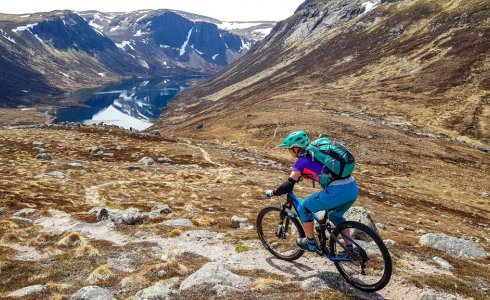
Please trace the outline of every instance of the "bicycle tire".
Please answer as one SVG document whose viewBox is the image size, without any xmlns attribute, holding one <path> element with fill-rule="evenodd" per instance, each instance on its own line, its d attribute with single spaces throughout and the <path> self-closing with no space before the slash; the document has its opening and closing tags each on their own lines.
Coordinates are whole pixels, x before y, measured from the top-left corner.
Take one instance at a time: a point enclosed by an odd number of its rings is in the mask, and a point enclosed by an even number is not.
<svg viewBox="0 0 490 300">
<path fill-rule="evenodd" d="M 338 225 L 332 232 L 332 234 L 340 239 L 341 241 L 340 232 L 345 229 L 354 229 L 360 231 L 373 240 L 369 245 L 369 251 L 365 251 L 364 254 L 372 260 L 372 264 L 376 266 L 376 259 L 380 258 L 366 252 L 374 252 L 378 249 L 383 261 L 383 273 L 379 280 L 371 284 L 364 284 L 357 279 L 355 279 L 346 272 L 343 266 L 344 262 L 334 261 L 336 268 L 349 284 L 360 290 L 367 292 L 375 292 L 385 287 L 390 281 L 392 273 L 392 261 L 390 253 L 379 235 L 370 228 L 362 223 L 351 221 L 347 221 Z M 337 242 L 332 238 L 330 238 L 329 245 L 331 255 L 335 255 Z M 353 239 L 361 245 L 361 240 Z M 377 249 L 372 244 L 373 241 Z M 366 276 L 365 274 L 361 274 L 362 276 Z"/>
<path fill-rule="evenodd" d="M 281 207 L 274 205 L 270 205 L 261 210 L 257 216 L 256 225 L 257 231 L 259 238 L 266 249 L 275 256 L 280 259 L 288 261 L 292 261 L 298 259 L 304 254 L 304 250 L 300 249 L 296 244 L 296 237 L 305 237 L 304 230 L 300 222 L 296 219 L 290 219 L 285 215 L 281 224 L 279 224 L 281 211 Z M 280 244 L 289 248 L 289 253 L 284 253 L 279 251 L 279 248 L 274 246 L 274 235 L 277 240 L 285 240 Z M 276 234 L 272 235 L 272 233 L 277 233 L 278 227 L 279 225 L 284 230 L 285 223 L 290 225 L 286 229 L 284 238 L 279 238 Z M 290 239 L 286 241 L 286 239 L 290 234 Z M 270 221 L 276 221 L 274 223 Z"/>
</svg>

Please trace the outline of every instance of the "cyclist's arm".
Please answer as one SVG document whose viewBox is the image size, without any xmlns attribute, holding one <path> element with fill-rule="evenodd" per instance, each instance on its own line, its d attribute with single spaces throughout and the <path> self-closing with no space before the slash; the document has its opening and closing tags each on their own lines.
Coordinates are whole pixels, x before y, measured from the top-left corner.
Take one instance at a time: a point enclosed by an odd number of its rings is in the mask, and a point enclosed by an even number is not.
<svg viewBox="0 0 490 300">
<path fill-rule="evenodd" d="M 294 185 L 298 180 L 301 175 L 301 172 L 297 171 L 292 171 L 287 181 L 286 181 L 280 186 L 277 189 L 273 190 L 273 195 L 278 196 L 289 193 L 293 191 Z"/>
</svg>

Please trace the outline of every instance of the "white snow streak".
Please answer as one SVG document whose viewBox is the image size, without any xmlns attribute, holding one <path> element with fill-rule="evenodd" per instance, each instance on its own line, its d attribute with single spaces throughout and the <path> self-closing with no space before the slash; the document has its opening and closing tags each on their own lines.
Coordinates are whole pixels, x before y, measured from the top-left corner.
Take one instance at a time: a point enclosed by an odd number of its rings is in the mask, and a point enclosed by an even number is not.
<svg viewBox="0 0 490 300">
<path fill-rule="evenodd" d="M 214 61 L 216 58 L 219 54 L 220 53 L 213 55 L 212 58 Z"/>
<path fill-rule="evenodd" d="M 242 29 L 249 28 L 255 26 L 261 25 L 263 23 L 258 23 L 240 22 L 222 22 L 221 24 L 217 24 L 218 27 L 222 29 L 228 30 L 235 29 Z"/>
<path fill-rule="evenodd" d="M 96 24 L 94 20 L 91 20 L 89 23 L 90 26 L 98 30 L 102 30 L 104 27 L 100 25 Z"/>
<path fill-rule="evenodd" d="M 133 46 L 131 44 L 132 41 L 122 41 L 122 43 L 116 43 L 115 45 L 119 48 L 123 50 L 125 50 L 125 47 L 128 46 L 133 50 L 135 50 Z"/>
<path fill-rule="evenodd" d="M 362 13 L 366 13 L 374 9 L 380 2 L 379 0 L 375 0 L 372 2 L 368 1 L 361 4 L 363 8 L 364 7 L 365 7 L 365 11 Z"/>
<path fill-rule="evenodd" d="M 28 30 L 33 27 L 39 24 L 37 23 L 33 23 L 35 24 L 28 24 L 24 26 L 20 26 L 14 29 L 11 30 L 16 33 L 17 32 L 21 32 L 27 30 Z"/>
<path fill-rule="evenodd" d="M 185 51 L 185 47 L 186 48 L 189 41 L 191 35 L 194 28 L 194 27 L 190 29 L 187 35 L 187 39 L 186 40 L 183 44 L 180 50 L 180 56 L 184 55 Z"/>
</svg>

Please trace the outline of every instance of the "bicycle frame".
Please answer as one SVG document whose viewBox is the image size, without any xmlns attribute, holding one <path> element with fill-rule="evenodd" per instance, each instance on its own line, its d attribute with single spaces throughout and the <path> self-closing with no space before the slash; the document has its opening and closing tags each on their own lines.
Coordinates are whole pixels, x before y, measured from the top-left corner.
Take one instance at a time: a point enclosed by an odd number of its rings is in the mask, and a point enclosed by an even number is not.
<svg viewBox="0 0 490 300">
<path fill-rule="evenodd" d="M 332 234 L 333 229 L 328 220 L 328 216 L 329 210 L 326 210 L 323 218 L 318 218 L 315 213 L 312 214 L 314 219 L 316 220 L 318 224 L 315 228 L 315 231 L 318 236 L 319 244 L 319 249 L 316 253 L 322 256 L 326 256 L 332 261 L 350 261 L 349 258 L 338 257 L 330 255 L 330 252 L 327 247 L 327 239 L 326 232 L 330 233 L 329 234 L 329 238 L 333 239 L 338 244 L 344 249 L 346 249 L 344 245 L 336 236 Z M 302 200 L 293 193 L 292 192 L 287 194 L 286 202 L 283 204 L 283 208 L 288 218 L 296 218 L 302 224 L 301 220 L 299 219 L 299 215 L 297 207 Z M 341 236 L 345 239 L 349 240 L 353 244 L 364 251 L 364 249 L 354 240 L 349 236 L 342 232 L 340 232 Z M 296 212 L 290 211 L 293 206 Z M 288 226 L 287 222 L 285 226 Z"/>
</svg>

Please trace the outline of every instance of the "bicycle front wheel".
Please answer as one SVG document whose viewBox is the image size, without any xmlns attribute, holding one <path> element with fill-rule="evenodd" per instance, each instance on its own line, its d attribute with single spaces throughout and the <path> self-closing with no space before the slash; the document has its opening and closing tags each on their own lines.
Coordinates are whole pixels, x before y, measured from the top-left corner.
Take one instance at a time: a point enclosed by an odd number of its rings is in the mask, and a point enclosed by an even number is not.
<svg viewBox="0 0 490 300">
<path fill-rule="evenodd" d="M 337 226 L 332 233 L 337 239 L 330 238 L 330 253 L 336 267 L 349 284 L 360 290 L 368 292 L 373 292 L 381 289 L 387 285 L 391 277 L 392 271 L 392 262 L 391 257 L 385 245 L 380 237 L 369 227 L 359 222 L 347 221 Z M 353 245 L 353 250 L 344 250 L 345 244 L 345 235 L 349 236 Z"/>
<path fill-rule="evenodd" d="M 296 238 L 301 237 L 306 237 L 302 226 L 297 219 L 289 219 L 279 206 L 272 205 L 266 207 L 259 212 L 256 223 L 257 231 L 259 237 L 262 243 L 266 248 L 270 252 L 275 256 L 283 260 L 291 261 L 299 258 L 305 253 L 296 244 Z"/>
</svg>

